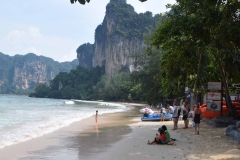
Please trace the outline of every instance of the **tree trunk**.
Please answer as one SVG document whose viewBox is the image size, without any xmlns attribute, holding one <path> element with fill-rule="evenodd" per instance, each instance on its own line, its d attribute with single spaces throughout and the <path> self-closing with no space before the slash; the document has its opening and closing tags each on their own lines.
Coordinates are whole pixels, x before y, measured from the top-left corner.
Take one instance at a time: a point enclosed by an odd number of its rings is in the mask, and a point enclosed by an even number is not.
<svg viewBox="0 0 240 160">
<path fill-rule="evenodd" d="M 199 80 L 200 75 L 199 77 L 201 64 L 202 58 L 202 53 L 200 53 L 200 55 L 198 65 L 197 76 L 195 81 L 194 90 L 194 96 L 196 101 L 195 102 L 195 103 L 199 103 L 198 100 L 197 95 L 198 97 L 197 88 L 198 90 Z"/>
<path fill-rule="evenodd" d="M 231 99 L 229 93 L 229 89 L 227 83 L 225 73 L 224 75 L 224 70 L 222 68 L 220 64 L 218 64 L 219 66 L 222 78 L 223 86 L 224 84 L 225 95 L 226 105 L 228 109 L 229 113 L 230 111 L 231 116 L 235 117 L 237 116 L 235 108 L 233 108 Z"/>
</svg>

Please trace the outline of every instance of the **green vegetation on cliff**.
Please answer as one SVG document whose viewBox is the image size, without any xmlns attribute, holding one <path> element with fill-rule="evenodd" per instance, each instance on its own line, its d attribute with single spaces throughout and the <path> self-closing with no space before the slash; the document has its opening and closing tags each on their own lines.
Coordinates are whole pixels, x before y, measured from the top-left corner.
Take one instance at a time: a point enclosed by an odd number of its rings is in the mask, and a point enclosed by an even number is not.
<svg viewBox="0 0 240 160">
<path fill-rule="evenodd" d="M 106 15 L 107 14 L 112 17 L 114 17 L 116 28 L 114 28 L 113 35 L 121 35 L 130 38 L 136 37 L 139 38 L 143 38 L 143 34 L 152 29 L 156 28 L 156 21 L 158 17 L 159 19 L 159 15 L 155 15 L 153 18 L 152 12 L 147 11 L 147 12 L 139 14 L 135 12 L 133 7 L 131 5 L 127 4 L 125 0 L 111 0 L 107 7 L 106 6 L 107 11 Z"/>
<path fill-rule="evenodd" d="M 37 77 L 41 77 L 46 80 L 46 82 L 52 78 L 60 72 L 68 72 L 72 69 L 75 69 L 78 64 L 78 60 L 75 60 L 71 62 L 64 62 L 60 63 L 50 58 L 42 56 L 38 56 L 32 53 L 30 53 L 26 55 L 18 55 L 12 56 L 6 55 L 0 52 L 0 94 L 29 94 L 34 88 L 36 84 L 37 82 L 38 84 Z M 24 84 L 26 80 L 27 81 L 29 82 L 28 87 L 29 88 L 20 88 L 22 87 L 18 85 L 20 84 Z M 37 69 L 40 73 L 35 73 L 36 71 Z M 36 77 L 36 79 L 33 78 L 34 74 Z M 40 70 L 42 66 L 44 69 Z M 36 80 L 36 83 L 35 81 L 33 82 L 32 80 Z M 45 65 L 46 67 L 46 72 L 45 69 Z"/>
<path fill-rule="evenodd" d="M 78 57 L 79 64 L 81 67 L 88 68 L 88 69 L 92 68 L 92 61 L 94 50 L 94 45 L 89 43 L 85 43 L 78 47 L 77 51 L 76 49 L 77 55 L 77 59 Z"/>
<path fill-rule="evenodd" d="M 104 67 L 98 67 L 88 70 L 90 69 L 83 68 L 79 66 L 76 70 L 71 70 L 70 73 L 62 72 L 61 72 L 50 82 L 50 86 L 49 87 L 45 84 L 38 84 L 35 88 L 34 92 L 29 95 L 32 97 L 44 97 L 52 98 L 73 99 L 93 99 L 94 97 L 93 86 L 97 84 L 100 80 L 102 75 L 106 72 L 104 72 Z"/>
</svg>

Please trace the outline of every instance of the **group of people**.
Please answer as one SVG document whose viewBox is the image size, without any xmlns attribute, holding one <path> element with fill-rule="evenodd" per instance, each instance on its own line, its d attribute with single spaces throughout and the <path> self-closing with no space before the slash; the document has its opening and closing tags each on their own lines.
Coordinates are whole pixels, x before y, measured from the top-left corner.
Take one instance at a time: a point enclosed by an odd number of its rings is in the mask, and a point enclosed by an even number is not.
<svg viewBox="0 0 240 160">
<path fill-rule="evenodd" d="M 171 130 L 175 130 L 178 129 L 178 121 L 182 110 L 182 118 L 184 122 L 184 129 L 187 129 L 189 124 L 189 119 L 188 119 L 190 112 L 190 106 L 188 102 L 185 102 L 182 107 L 178 106 L 177 107 L 177 102 L 175 102 L 174 101 L 173 106 L 168 105 L 168 108 L 166 109 L 163 107 L 161 110 L 161 117 L 160 121 L 164 121 L 165 114 L 168 113 L 172 114 L 173 125 L 173 129 Z M 199 126 L 201 117 L 201 113 L 202 113 L 200 109 L 199 105 L 194 105 L 193 124 L 194 122 L 195 130 L 195 134 L 198 134 L 199 136 Z"/>
<path fill-rule="evenodd" d="M 156 136 L 153 141 L 150 142 L 148 139 L 148 143 L 149 145 L 156 144 L 167 144 L 171 141 L 170 134 L 168 131 L 166 126 L 164 124 L 162 127 L 158 129 L 159 134 L 156 134 Z"/>
<path fill-rule="evenodd" d="M 164 114 L 164 117 L 167 112 L 173 114 L 172 117 L 174 123 L 172 131 L 178 129 L 178 121 L 181 111 L 181 109 L 183 114 L 184 128 L 182 129 L 187 129 L 189 124 L 189 120 L 188 120 L 190 109 L 189 103 L 187 102 L 184 103 L 183 107 L 178 107 L 176 102 L 174 102 L 172 108 L 169 106 L 168 110 L 162 110 L 162 114 Z M 158 129 L 159 134 L 156 134 L 156 136 L 153 141 L 149 141 L 148 139 L 148 144 L 150 145 L 155 143 L 156 144 L 167 144 L 171 141 L 170 134 L 168 131 L 166 126 L 164 124 L 162 127 Z M 194 109 L 193 121 L 195 125 L 195 134 L 198 134 L 199 136 L 199 127 L 202 111 L 201 113 L 200 106 L 198 105 L 194 105 L 195 108 Z"/>
</svg>

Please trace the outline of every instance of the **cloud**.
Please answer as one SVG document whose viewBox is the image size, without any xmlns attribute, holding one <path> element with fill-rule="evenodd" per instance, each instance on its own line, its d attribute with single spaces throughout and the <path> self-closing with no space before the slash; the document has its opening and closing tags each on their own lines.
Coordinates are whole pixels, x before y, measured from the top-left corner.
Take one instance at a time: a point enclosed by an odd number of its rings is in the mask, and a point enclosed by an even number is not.
<svg viewBox="0 0 240 160">
<path fill-rule="evenodd" d="M 38 55 L 41 55 L 41 51 L 36 49 L 35 47 L 30 47 L 26 48 L 20 52 L 25 53 L 34 53 Z"/>
<path fill-rule="evenodd" d="M 11 41 L 16 42 L 20 40 L 22 38 L 26 36 L 26 32 L 24 31 L 14 30 L 10 32 L 4 37 L 5 42 L 6 41 Z"/>
<path fill-rule="evenodd" d="M 69 59 L 73 59 L 72 60 L 77 58 L 76 50 L 70 50 L 70 51 L 66 53 L 66 54 L 61 57 L 60 61 L 63 62 L 67 60 L 67 58 L 69 62 Z"/>
<path fill-rule="evenodd" d="M 15 42 L 21 41 L 26 38 L 29 37 L 36 38 L 41 36 L 41 34 L 39 28 L 30 26 L 27 30 L 13 30 L 8 33 L 4 38 L 5 41 L 9 41 L 9 42 L 11 41 L 17 43 Z"/>
<path fill-rule="evenodd" d="M 75 51 L 78 47 L 80 45 L 87 42 L 94 43 L 94 32 L 97 26 L 102 23 L 105 14 L 106 6 L 110 0 L 93 0 L 85 5 L 75 4 L 74 5 L 70 4 L 69 0 L 50 0 L 46 1 L 40 0 L 33 1 L 31 0 L 19 1 L 9 0 L 4 3 L 4 7 L 2 7 L 2 13 L 9 13 L 7 14 L 0 14 L 0 18 L 5 25 L 1 26 L 0 35 L 0 52 L 11 55 L 12 56 L 16 54 L 27 54 L 28 52 L 32 52 L 36 54 L 46 56 L 58 61 L 70 61 L 76 58 L 77 53 Z M 127 3 L 132 5 L 138 13 L 141 12 L 145 12 L 148 10 L 153 12 L 153 14 L 164 12 L 166 11 L 165 5 L 168 3 L 174 3 L 176 0 L 149 0 L 143 3 L 137 0 L 127 0 Z"/>
<path fill-rule="evenodd" d="M 53 35 L 45 34 L 41 34 L 40 28 L 31 26 L 27 27 L 23 30 L 16 30 L 10 31 L 1 41 L 0 39 L 1 48 L 0 52 L 11 55 L 20 54 L 24 55 L 28 53 L 32 53 L 45 56 L 61 62 L 66 61 L 71 61 L 77 57 L 76 49 L 80 44 L 85 42 L 83 42 L 74 40 L 74 39 Z"/>
<path fill-rule="evenodd" d="M 29 27 L 28 29 L 28 33 L 29 33 L 31 37 L 36 38 L 36 37 L 40 37 L 41 35 L 39 28 L 35 27 Z"/>
</svg>

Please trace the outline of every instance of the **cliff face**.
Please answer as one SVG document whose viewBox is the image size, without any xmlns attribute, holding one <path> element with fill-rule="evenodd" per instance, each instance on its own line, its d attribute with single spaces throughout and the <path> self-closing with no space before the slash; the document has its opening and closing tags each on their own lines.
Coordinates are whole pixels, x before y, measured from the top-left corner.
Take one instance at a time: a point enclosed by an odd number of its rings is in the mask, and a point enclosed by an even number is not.
<svg viewBox="0 0 240 160">
<path fill-rule="evenodd" d="M 78 64 L 78 63 L 77 59 L 71 62 L 64 62 L 60 63 L 55 61 L 52 59 L 46 57 L 40 56 L 30 53 L 26 55 L 16 55 L 12 57 L 4 54 L 0 52 L 0 93 L 13 93 L 14 90 L 9 90 L 9 88 L 16 87 L 16 89 L 33 89 L 37 83 L 45 83 L 49 84 L 49 81 L 53 79 L 59 72 L 68 72 L 72 69 L 75 69 Z"/>
<path fill-rule="evenodd" d="M 106 9 L 106 13 L 102 24 L 97 27 L 95 31 L 95 40 L 92 61 L 92 65 L 93 67 L 105 65 L 105 69 L 106 73 L 110 76 L 119 71 L 125 69 L 131 71 L 135 70 L 133 63 L 134 63 L 135 59 L 133 55 L 140 52 L 145 48 L 144 39 L 144 34 L 155 27 L 156 20 L 157 16 L 153 17 L 151 12 L 137 14 L 132 6 L 126 3 L 126 0 L 111 0 Z M 78 59 L 81 64 L 83 59 L 78 53 Z"/>
<path fill-rule="evenodd" d="M 55 77 L 57 73 L 55 73 L 52 71 L 47 72 L 47 66 L 41 62 L 39 61 L 33 61 L 31 62 L 24 62 L 23 67 L 19 67 L 15 66 L 14 69 L 13 83 L 12 84 L 17 87 L 15 88 L 21 89 L 19 88 L 23 89 L 34 88 L 36 84 L 41 83 L 49 83 L 49 80 L 51 80 Z"/>
<path fill-rule="evenodd" d="M 79 47 L 77 50 L 77 57 L 79 61 L 79 65 L 82 67 L 90 69 L 93 67 L 92 62 L 94 49 L 94 45 L 89 43 L 86 43 L 80 46 Z"/>
</svg>

